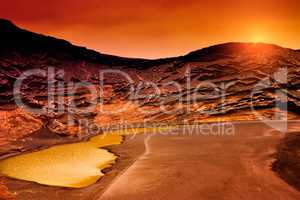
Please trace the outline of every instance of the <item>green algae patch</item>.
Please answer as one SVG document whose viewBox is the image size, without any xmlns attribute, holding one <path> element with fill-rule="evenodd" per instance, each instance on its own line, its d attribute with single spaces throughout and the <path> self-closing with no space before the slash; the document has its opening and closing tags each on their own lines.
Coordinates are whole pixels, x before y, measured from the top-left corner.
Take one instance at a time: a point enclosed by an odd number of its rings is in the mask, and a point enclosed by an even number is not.
<svg viewBox="0 0 300 200">
<path fill-rule="evenodd" d="M 100 149 L 103 147 L 120 144 L 122 141 L 122 135 L 110 134 L 104 136 L 100 135 L 92 138 L 89 141 L 56 146 L 48 149 L 9 158 L 0 162 L 0 173 L 6 176 L 17 179 L 35 182 L 46 185 L 55 186 L 78 188 L 86 187 L 98 181 L 104 174 L 100 171 L 114 164 L 117 157 L 112 153 L 104 149 Z"/>
</svg>

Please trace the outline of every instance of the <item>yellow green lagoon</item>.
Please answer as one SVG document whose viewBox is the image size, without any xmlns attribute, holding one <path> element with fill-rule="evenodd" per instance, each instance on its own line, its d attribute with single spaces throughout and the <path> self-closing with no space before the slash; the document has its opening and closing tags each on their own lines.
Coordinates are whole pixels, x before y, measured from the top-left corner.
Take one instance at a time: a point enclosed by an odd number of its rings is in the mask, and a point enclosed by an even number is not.
<svg viewBox="0 0 300 200">
<path fill-rule="evenodd" d="M 155 131 L 158 128 L 139 128 L 135 129 L 131 129 L 108 132 L 104 134 L 93 137 L 88 141 L 81 142 L 56 146 L 43 150 L 13 157 L 0 161 L 0 174 L 17 179 L 35 182 L 46 185 L 79 188 L 85 187 L 95 183 L 105 174 L 100 171 L 115 164 L 117 156 L 103 148 L 106 147 L 121 144 L 123 139 L 123 135 L 135 134 Z M 161 128 L 165 130 L 169 128 Z"/>
</svg>

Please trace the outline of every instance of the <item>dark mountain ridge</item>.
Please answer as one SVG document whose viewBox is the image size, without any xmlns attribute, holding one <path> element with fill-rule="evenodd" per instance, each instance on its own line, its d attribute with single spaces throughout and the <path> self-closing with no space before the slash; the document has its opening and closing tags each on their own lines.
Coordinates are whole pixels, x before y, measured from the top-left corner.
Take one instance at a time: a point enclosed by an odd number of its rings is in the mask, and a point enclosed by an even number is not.
<svg viewBox="0 0 300 200">
<path fill-rule="evenodd" d="M 73 45 L 69 42 L 65 40 L 60 39 L 35 33 L 19 28 L 10 21 L 5 19 L 0 19 L 0 40 L 1 44 L 0 49 L 0 53 L 3 54 L 8 53 L 6 52 L 16 51 L 25 55 L 38 54 L 42 54 L 46 52 L 49 56 L 53 56 L 57 58 L 61 58 L 63 56 L 69 59 L 85 60 L 91 62 L 101 64 L 117 66 L 127 66 L 134 67 L 138 64 L 142 63 L 144 65 L 154 65 L 170 61 L 175 58 L 170 58 L 154 60 L 141 59 L 137 58 L 127 58 L 116 56 L 104 54 L 86 48 Z"/>
<path fill-rule="evenodd" d="M 1 18 L 0 23 L 0 72 L 0 95 L 2 104 L 10 103 L 14 101 L 12 89 L 15 81 L 22 72 L 34 68 L 47 69 L 49 66 L 65 70 L 63 81 L 68 82 L 88 81 L 98 83 L 99 77 L 97 77 L 99 70 L 106 69 L 120 69 L 131 76 L 136 85 L 142 82 L 151 82 L 160 86 L 172 82 L 178 82 L 182 88 L 182 96 L 190 93 L 199 95 L 199 91 L 194 91 L 197 85 L 208 81 L 218 86 L 222 83 L 234 82 L 226 95 L 240 99 L 246 102 L 238 102 L 236 106 L 228 105 L 225 113 L 249 108 L 249 93 L 261 79 L 271 75 L 284 66 L 288 68 L 289 74 L 287 79 L 290 83 L 284 85 L 294 89 L 300 88 L 299 75 L 300 55 L 298 51 L 277 46 L 272 44 L 256 43 L 239 43 L 233 42 L 216 45 L 195 51 L 183 56 L 152 60 L 148 59 L 128 58 L 104 54 L 82 47 L 76 46 L 67 41 L 35 33 L 19 28 L 9 21 Z M 104 81 L 113 89 L 112 93 L 105 97 L 109 101 L 118 100 L 128 101 L 126 92 L 128 87 L 119 76 L 110 76 Z M 48 80 L 33 77 L 24 88 L 28 91 L 24 95 L 29 103 L 39 102 L 35 94 L 45 95 Z M 257 106 L 266 107 L 272 107 L 276 101 L 273 94 L 265 92 L 257 100 Z M 167 99 L 175 104 L 168 103 L 170 107 L 175 107 L 178 96 L 173 97 L 175 93 L 174 89 L 164 89 L 162 95 Z M 209 90 L 205 89 L 200 96 L 206 94 L 198 102 L 209 103 L 214 99 L 220 98 L 208 94 Z M 292 104 L 298 105 L 297 92 L 293 91 L 289 95 L 289 99 L 293 99 Z M 152 99 L 150 103 L 146 99 L 142 105 L 158 105 L 162 99 Z M 211 109 L 217 113 L 221 113 L 221 108 L 215 101 Z M 185 72 L 190 68 L 190 89 L 186 88 L 187 76 Z M 281 87 L 275 82 L 267 89 L 272 91 Z M 142 92 L 150 95 L 153 91 L 144 86 Z M 183 118 L 188 116 L 178 114 L 174 118 Z M 55 77 L 56 82 L 61 81 L 61 78 Z M 189 117 L 197 115 L 197 111 Z M 198 113 L 198 117 L 205 116 Z"/>
<path fill-rule="evenodd" d="M 0 49 L 0 54 L 5 54 L 9 52 L 17 52 L 25 55 L 40 54 L 47 53 L 48 56 L 52 56 L 60 59 L 63 57 L 72 60 L 83 60 L 94 63 L 112 66 L 122 66 L 142 68 L 147 68 L 153 66 L 160 65 L 179 60 L 186 61 L 190 61 L 194 60 L 201 61 L 210 61 L 214 58 L 217 59 L 222 57 L 225 58 L 241 52 L 248 53 L 257 53 L 261 51 L 268 51 L 273 50 L 284 51 L 294 51 L 292 50 L 283 48 L 273 44 L 255 43 L 243 43 L 233 42 L 215 45 L 209 47 L 194 51 L 183 56 L 166 58 L 155 59 L 128 58 L 99 53 L 96 51 L 88 49 L 84 47 L 76 46 L 65 40 L 59 39 L 53 37 L 35 33 L 22 29 L 18 27 L 10 21 L 5 19 L 0 19 L 0 40 L 1 44 Z"/>
</svg>

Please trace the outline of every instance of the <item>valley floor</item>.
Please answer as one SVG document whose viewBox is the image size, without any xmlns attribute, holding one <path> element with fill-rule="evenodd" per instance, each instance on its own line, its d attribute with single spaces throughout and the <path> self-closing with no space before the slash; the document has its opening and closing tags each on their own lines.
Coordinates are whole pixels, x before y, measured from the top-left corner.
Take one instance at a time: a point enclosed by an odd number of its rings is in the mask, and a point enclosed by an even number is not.
<svg viewBox="0 0 300 200">
<path fill-rule="evenodd" d="M 143 199 L 147 200 L 172 199 L 254 199 L 258 200 L 263 199 L 300 199 L 300 192 L 288 184 L 271 169 L 276 157 L 276 148 L 285 135 L 260 122 L 237 122 L 233 124 L 233 131 L 229 134 L 216 134 L 220 125 L 207 124 L 206 129 L 196 128 L 186 130 L 181 127 L 174 130 L 153 134 L 149 133 L 144 135 L 128 136 L 124 144 L 112 147 L 109 150 L 121 156 L 117 164 L 108 171 L 106 176 L 96 184 L 82 189 L 70 189 L 44 186 L 33 183 L 4 178 L 4 182 L 13 193 L 17 194 L 17 199 L 23 200 L 30 199 L 46 200 L 51 199 L 109 200 Z M 300 123 L 291 121 L 288 125 L 289 130 L 300 131 Z M 280 122 L 273 122 L 269 125 L 279 127 L 285 126 Z"/>
<path fill-rule="evenodd" d="M 235 134 L 230 136 L 203 135 L 199 134 L 199 130 L 194 130 L 191 135 L 183 135 L 180 129 L 173 135 L 159 135 L 149 136 L 146 145 L 146 151 L 133 165 L 114 181 L 106 190 L 99 200 L 130 199 L 145 199 L 149 200 L 168 199 L 240 199 L 263 199 L 300 199 L 300 193 L 286 183 L 281 179 L 271 170 L 275 152 L 275 148 L 282 134 L 272 130 L 262 123 L 246 123 L 235 124 Z M 298 125 L 294 124 L 294 128 Z"/>
</svg>

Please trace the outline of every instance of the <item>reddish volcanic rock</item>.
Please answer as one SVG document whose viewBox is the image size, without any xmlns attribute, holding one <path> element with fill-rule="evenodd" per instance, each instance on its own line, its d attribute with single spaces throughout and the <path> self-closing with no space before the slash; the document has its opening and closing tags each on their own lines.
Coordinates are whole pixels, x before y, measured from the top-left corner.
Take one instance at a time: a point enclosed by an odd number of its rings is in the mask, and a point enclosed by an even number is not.
<svg viewBox="0 0 300 200">
<path fill-rule="evenodd" d="M 263 117 L 267 119 L 286 119 L 276 114 L 288 110 L 288 119 L 297 118 L 300 111 L 300 69 L 300 55 L 298 51 L 269 44 L 235 43 L 221 44 L 195 51 L 183 56 L 171 58 L 153 60 L 126 58 L 99 53 L 95 51 L 73 45 L 67 41 L 31 32 L 17 27 L 9 21 L 0 19 L 0 146 L 1 154 L 8 154 L 12 148 L 15 153 L 25 151 L 22 141 L 36 133 L 43 132 L 48 140 L 53 142 L 51 137 L 57 137 L 62 141 L 72 138 L 80 138 L 82 134 L 90 134 L 85 130 L 81 130 L 81 121 L 85 119 L 87 124 L 102 126 L 109 126 L 124 123 L 132 124 L 144 122 L 151 123 L 157 123 L 208 122 L 218 120 L 224 121 L 237 120 L 253 120 Z M 23 72 L 34 69 L 41 72 L 27 77 L 17 92 L 13 93 L 13 86 Z M 15 106 L 15 100 L 21 100 L 32 108 L 41 109 L 38 114 L 31 113 Z M 41 148 L 47 145 L 39 140 L 30 138 L 30 145 Z M 125 74 L 109 73 L 101 80 L 100 73 L 105 70 L 114 70 Z M 76 87 L 76 84 L 87 82 L 91 85 Z M 129 75 L 131 82 L 127 81 L 123 74 Z M 85 110 L 90 106 L 95 106 L 94 110 Z M 288 72 L 281 77 L 281 70 Z M 158 88 L 160 94 L 155 93 Z"/>
<path fill-rule="evenodd" d="M 167 121 L 195 121 L 208 120 L 229 114 L 239 116 L 239 112 L 252 109 L 273 111 L 277 105 L 287 103 L 290 111 L 295 113 L 299 112 L 299 96 L 297 91 L 300 87 L 299 77 L 300 53 L 296 51 L 269 44 L 237 43 L 228 43 L 213 46 L 192 52 L 186 55 L 172 58 L 153 60 L 125 58 L 103 54 L 81 47 L 75 46 L 66 41 L 20 29 L 7 20 L 0 20 L 0 52 L 0 104 L 4 106 L 14 103 L 13 85 L 19 76 L 24 72 L 31 69 L 48 70 L 53 67 L 53 76 L 49 81 L 47 76 L 36 75 L 28 77 L 20 89 L 21 99 L 28 105 L 34 108 L 43 108 L 49 113 L 42 113 L 34 118 L 48 124 L 49 128 L 61 135 L 68 135 L 69 128 L 57 118 L 63 114 L 67 114 L 73 120 L 72 129 L 77 131 L 76 127 L 81 119 L 85 116 L 92 122 L 96 119 L 97 123 L 113 124 L 125 121 L 129 123 L 148 121 L 154 122 Z M 101 101 L 103 110 L 115 109 L 129 105 L 128 109 L 116 114 L 109 114 L 98 110 L 85 113 L 72 107 L 83 108 L 95 104 L 93 100 L 97 100 L 96 104 Z M 100 96 L 99 84 L 101 80 L 99 73 L 106 69 L 122 71 L 131 77 L 134 90 L 130 88 L 130 84 L 121 74 L 115 73 L 106 74 L 103 81 L 103 91 Z M 87 81 L 95 86 L 96 95 L 87 100 L 88 90 L 81 88 L 76 90 L 74 85 L 83 81 Z M 281 83 L 273 77 L 283 68 L 287 70 L 287 83 Z M 48 109 L 48 93 L 65 98 L 63 102 L 52 101 L 52 107 Z M 155 88 L 147 85 L 149 82 L 156 85 L 160 91 L 160 96 L 154 96 Z M 256 88 L 263 79 L 269 79 L 268 85 L 263 88 Z M 63 113 L 58 110 L 61 104 L 69 109 Z M 284 102 L 277 97 L 280 92 L 286 95 Z M 173 82 L 179 83 L 180 91 L 176 86 L 168 85 Z M 207 83 L 214 85 L 214 89 L 208 86 L 198 87 Z M 58 84 L 64 84 L 64 87 L 58 88 Z M 162 112 L 161 105 L 168 112 Z M 132 95 L 138 89 L 138 95 Z M 48 82 L 53 85 L 48 89 Z M 8 133 L 4 130 L 3 137 Z M 18 111 L 6 111 L 14 113 Z M 75 104 L 70 104 L 71 100 Z M 0 128 L 5 130 L 5 126 Z M 64 74 L 60 73 L 62 69 Z"/>
<path fill-rule="evenodd" d="M 38 130 L 42 129 L 43 125 L 42 121 L 39 119 L 34 117 L 28 113 L 21 109 L 16 109 L 12 110 L 0 110 L 0 146 L 2 146 L 9 143 L 20 139 L 33 133 L 38 131 Z"/>
<path fill-rule="evenodd" d="M 16 200 L 15 196 L 9 191 L 7 187 L 0 182 L 0 200 Z"/>
<path fill-rule="evenodd" d="M 287 136 L 281 142 L 278 146 L 278 151 L 276 155 L 276 161 L 273 166 L 274 169 L 282 178 L 295 187 L 300 191 L 300 133 L 298 132 L 294 132 L 287 134 Z"/>
</svg>

